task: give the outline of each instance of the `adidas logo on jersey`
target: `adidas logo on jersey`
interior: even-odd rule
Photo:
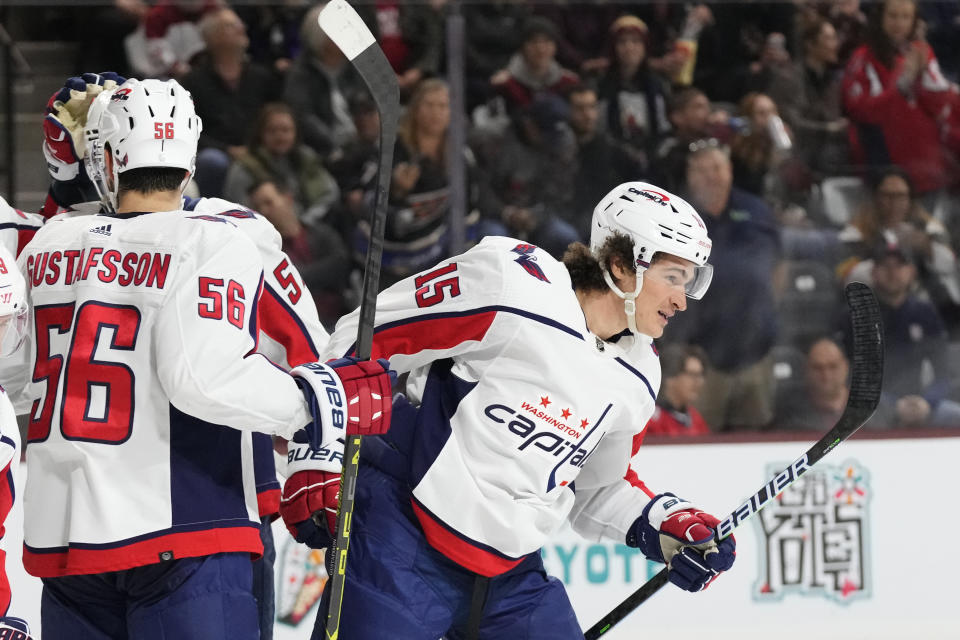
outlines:
[[[107,236],[111,236],[111,231],[112,225],[108,223],[107,225],[103,225],[89,230],[90,233],[95,233]]]

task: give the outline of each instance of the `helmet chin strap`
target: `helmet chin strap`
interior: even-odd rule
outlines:
[[[636,307],[635,300],[641,288],[643,270],[638,267],[636,277],[637,285],[633,292],[625,293],[615,284],[611,275],[607,269],[602,270],[604,279],[610,289],[619,297],[624,300],[624,309],[627,320],[627,327],[632,334],[636,335],[640,334],[636,324]]]

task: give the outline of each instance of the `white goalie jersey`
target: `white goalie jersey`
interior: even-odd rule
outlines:
[[[590,332],[565,267],[538,248],[513,239],[489,236],[474,248],[387,289],[378,298],[372,358],[388,358],[394,371],[409,372],[408,395],[420,408],[415,412],[396,412],[390,432],[383,438],[405,454],[406,477],[412,489],[412,507],[430,544],[461,565],[481,575],[495,576],[517,565],[526,554],[537,552],[569,517],[575,529],[594,539],[605,535],[621,541],[650,497],[625,480],[634,435],[642,430],[653,411],[660,382],[659,362],[650,338],[626,336],[615,343],[602,342]],[[358,316],[355,312],[341,320],[331,338],[328,358],[353,352]],[[372,455],[377,443],[363,446]]]
[[[35,332],[27,352],[31,379],[25,397],[33,399],[28,434],[24,565],[29,572],[41,577],[114,571],[170,559],[229,551],[260,551],[251,439],[252,430],[288,437],[311,421],[306,403],[292,378],[257,351],[260,333],[257,318],[265,273],[257,247],[229,216],[195,211],[57,218],[48,222],[21,254],[18,262],[27,279]],[[238,210],[235,217],[254,215]]]

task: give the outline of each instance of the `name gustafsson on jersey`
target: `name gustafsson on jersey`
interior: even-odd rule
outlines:
[[[164,287],[171,261],[171,253],[149,252],[121,252],[114,249],[106,250],[100,247],[93,247],[88,250],[74,250],[43,252],[27,257],[27,277],[34,286],[63,284],[67,285],[94,277],[105,283],[115,282],[121,286],[142,286],[160,289]]]

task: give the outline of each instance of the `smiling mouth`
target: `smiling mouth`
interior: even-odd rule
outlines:
[[[661,311],[658,312],[658,313],[666,324],[669,320],[671,316]]]

